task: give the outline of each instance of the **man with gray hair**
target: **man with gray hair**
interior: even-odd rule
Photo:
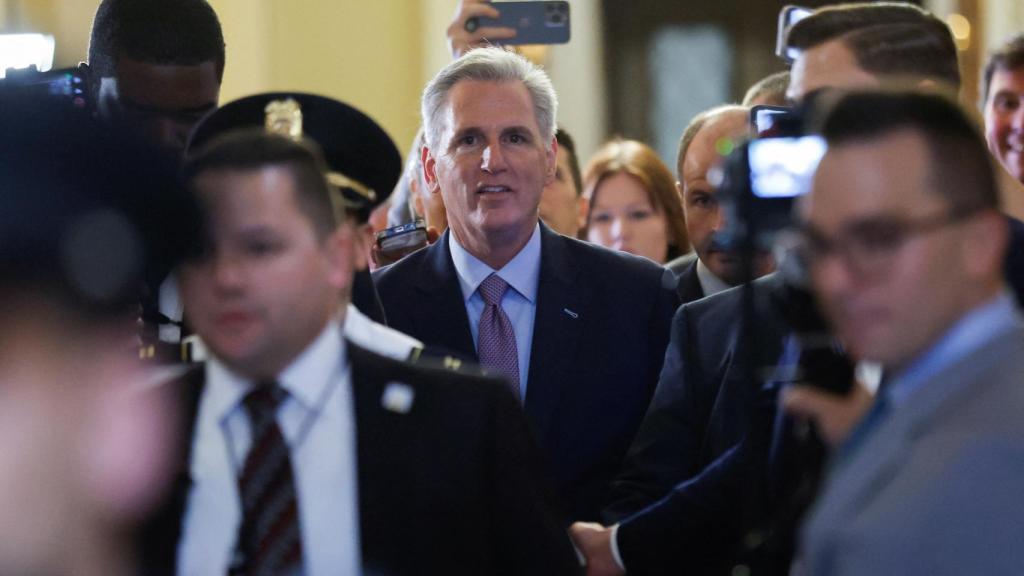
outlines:
[[[505,377],[523,403],[571,519],[596,518],[610,482],[638,426],[656,384],[668,338],[669,324],[675,303],[674,280],[668,271],[643,259],[603,249],[555,233],[538,220],[542,188],[554,178],[557,147],[555,136],[557,99],[546,73],[520,56],[494,47],[473,50],[444,68],[425,88],[422,107],[425,136],[423,167],[428,188],[443,195],[450,227],[438,242],[377,273],[375,279],[391,326],[426,342],[464,356]]]

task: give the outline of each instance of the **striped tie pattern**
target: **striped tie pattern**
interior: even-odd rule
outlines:
[[[301,575],[303,571],[303,554],[296,491],[288,448],[276,420],[276,410],[287,394],[276,384],[266,384],[255,387],[242,401],[251,422],[252,444],[238,480],[243,514],[238,543],[239,562],[244,568],[232,572],[251,576],[274,575]]]
[[[481,365],[507,378],[511,383],[518,399],[520,391],[520,378],[517,347],[513,327],[501,304],[502,297],[510,286],[501,278],[493,273],[479,285],[478,290],[485,304],[479,323],[478,338],[478,354]]]

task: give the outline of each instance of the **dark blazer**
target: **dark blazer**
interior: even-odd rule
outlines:
[[[742,343],[740,326],[745,292],[742,286],[681,306],[673,319],[672,334],[658,388],[621,472],[613,484],[610,504],[603,513],[606,523],[621,522],[618,534],[619,549],[630,574],[675,573],[684,565],[693,573],[728,573],[727,566],[746,511],[744,499],[752,486],[761,488],[767,442],[742,446],[753,417],[764,423],[765,437],[772,424],[774,395],[761,402],[767,409],[754,412],[755,401],[761,397],[759,379],[750,379],[753,366],[772,365],[780,354],[787,328],[772,301],[777,278],[773,275],[752,282],[756,317],[753,343]],[[745,346],[757,350],[755,365]]]
[[[669,335],[669,325],[676,300],[674,277],[667,270],[642,258],[601,248],[556,234],[541,223],[541,262],[525,411],[539,439],[557,487],[573,520],[597,519],[602,503],[647,407],[657,381]],[[462,293],[450,254],[448,231],[437,243],[375,273],[375,281],[391,326],[430,345],[448,349],[475,361],[476,355]]]
[[[1016,296],[1018,304],[1024,306],[1024,222],[1007,215],[1010,237],[1004,264],[1004,275],[1011,291]]]
[[[673,319],[671,338],[657,390],[620,474],[614,482],[609,506],[605,510],[605,520],[617,521],[643,508],[662,497],[678,483],[695,475],[711,462],[742,439],[749,411],[746,402],[750,386],[747,380],[751,366],[748,355],[740,351],[740,328],[744,288],[738,287],[680,307]],[[761,361],[770,364],[779,356],[786,328],[771,302],[769,291],[776,281],[776,275],[754,281],[754,294],[758,315],[757,347]]]
[[[541,457],[513,396],[503,381],[386,359],[349,343],[357,434],[361,548],[364,573],[373,576],[428,574],[515,574],[577,574],[579,568],[551,490],[541,470]],[[204,379],[202,366],[187,373],[180,387],[183,403],[182,460],[171,497],[146,531],[143,542],[144,574],[174,574],[177,549],[188,492],[189,450]],[[387,384],[400,381],[415,392],[411,411],[403,414],[385,409],[380,401]]]
[[[703,298],[705,295],[696,271],[698,258],[694,255],[690,258],[684,256],[665,265],[677,275],[677,292],[681,304],[685,304]],[[673,268],[672,263],[679,262],[678,268]]]

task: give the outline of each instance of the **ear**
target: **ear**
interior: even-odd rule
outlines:
[[[423,168],[424,179],[428,188],[431,193],[436,193],[440,192],[440,186],[436,174],[436,160],[431,150],[425,144],[421,149],[421,160]]]
[[[547,163],[547,171],[544,182],[545,186],[552,183],[555,179],[557,168],[557,154],[558,146],[557,139],[553,137],[551,140],[550,145],[545,151]]]

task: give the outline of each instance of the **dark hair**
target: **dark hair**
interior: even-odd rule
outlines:
[[[918,24],[890,24],[867,27],[850,32],[841,37],[841,41],[850,49],[862,69],[878,75],[915,77],[941,81],[956,89],[960,88],[961,82],[956,46],[948,27],[939,20]]]
[[[559,127],[556,131],[555,138],[560,148],[566,151],[572,179],[575,185],[577,196],[581,196],[583,191],[582,177],[575,145],[574,140],[563,128]]]
[[[931,14],[919,7],[901,2],[880,2],[874,3],[859,2],[828,6],[815,10],[812,14],[792,25],[786,34],[786,47],[806,50],[837,38],[851,31],[876,25],[902,23],[920,23],[934,18]]]
[[[980,93],[983,107],[989,99],[992,78],[996,70],[1012,71],[1024,66],[1024,33],[1018,33],[1010,38],[990,54],[986,62],[982,76]]]
[[[218,80],[222,79],[225,62],[225,45],[220,23],[216,14],[206,0],[103,0],[98,8],[94,18],[88,53],[89,64],[95,79],[115,76],[118,57],[124,56],[147,63],[179,65],[195,65],[210,61],[215,62]]]
[[[984,140],[976,126],[955,101],[948,97],[933,93],[872,91],[841,94],[835,102],[824,104],[824,114],[820,130],[830,147],[848,143],[881,138],[897,132],[909,130],[921,135],[930,156],[930,185],[950,206],[953,211],[966,213],[982,209],[998,209],[999,195],[991,158]]]
[[[792,26],[788,38],[791,47],[805,50],[833,40],[839,40],[852,52],[858,64],[864,70],[876,75],[916,77],[941,81],[959,90],[961,82],[956,44],[949,28],[943,21],[915,6],[900,4],[877,4],[873,5],[855,4],[824,8]]]
[[[764,98],[766,101],[759,103],[767,105],[782,106],[787,106],[786,92],[790,81],[790,72],[787,70],[771,74],[760,80],[748,89],[742,101],[742,106],[753,106],[756,100]]]
[[[587,215],[585,230],[580,233],[585,237],[599,188],[604,180],[619,173],[627,174],[639,182],[645,191],[652,208],[666,220],[666,232],[668,244],[667,260],[671,260],[687,252],[690,246],[686,230],[681,198],[674,184],[671,172],[653,149],[644,143],[635,140],[615,139],[602,146],[589,161],[584,171],[585,186],[589,189],[590,208]]]
[[[294,180],[297,205],[311,221],[319,237],[324,237],[335,229],[339,220],[332,201],[334,196],[326,178],[327,170],[319,147],[310,140],[295,141],[280,135],[268,133],[258,127],[227,132],[213,139],[188,160],[185,167],[185,178],[194,189],[196,178],[204,172],[216,170],[257,170],[265,167],[280,166],[288,168]]]

